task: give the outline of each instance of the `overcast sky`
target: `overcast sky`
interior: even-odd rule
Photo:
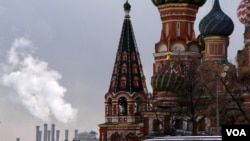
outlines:
[[[64,140],[64,130],[69,128],[70,139],[72,139],[74,134],[74,129],[78,129],[80,133],[93,130],[98,132],[98,124],[104,123],[104,95],[108,90],[115,57],[121,32],[124,15],[123,5],[126,0],[13,0],[0,0],[0,101],[0,141],[13,141],[18,137],[23,141],[30,141],[35,140],[35,126],[39,125],[43,130],[43,124],[47,123],[50,129],[50,124],[55,123],[57,129],[61,130],[61,140]],[[149,91],[151,91],[150,80],[152,73],[154,44],[160,40],[161,22],[157,8],[152,4],[151,0],[129,0],[132,7],[130,13],[137,43],[138,46]],[[230,44],[228,50],[228,60],[234,62],[237,51],[243,47],[243,36],[244,26],[239,23],[236,14],[236,10],[241,0],[220,0],[223,11],[231,17],[235,25],[234,31],[230,37]],[[206,4],[199,10],[195,24],[196,35],[199,35],[198,26],[199,22],[211,9],[213,0],[207,0]]]

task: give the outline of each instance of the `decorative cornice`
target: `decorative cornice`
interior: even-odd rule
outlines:
[[[188,7],[192,8],[197,9],[200,7],[198,6],[193,4],[183,3],[169,3],[165,4],[157,6],[159,10],[160,9],[171,7]]]

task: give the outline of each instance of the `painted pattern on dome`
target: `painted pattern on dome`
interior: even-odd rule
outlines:
[[[247,24],[248,23],[249,25],[250,22],[247,17],[247,9],[246,4],[247,0],[242,0],[239,5],[237,9],[237,17],[242,24]]]

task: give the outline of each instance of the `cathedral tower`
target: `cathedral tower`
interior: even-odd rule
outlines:
[[[237,11],[237,16],[239,20],[243,25],[244,23],[245,28],[244,37],[244,46],[242,50],[238,51],[238,56],[237,54],[238,60],[237,58],[238,67],[250,67],[250,59],[249,55],[250,51],[250,1],[248,0],[242,0],[239,5]]]
[[[205,46],[205,50],[204,61],[212,61],[227,62],[227,50],[229,43],[229,35],[231,35],[234,29],[234,24],[231,18],[224,13],[221,9],[219,2],[219,0],[214,0],[214,4],[212,9],[201,21],[199,25],[199,29],[201,33],[201,34],[204,38]]]
[[[173,116],[170,114],[172,109],[176,108],[178,105],[178,97],[175,90],[182,88],[186,74],[184,69],[196,69],[200,63],[200,60],[202,56],[201,53],[204,50],[196,39],[196,36],[194,30],[194,24],[198,10],[207,0],[152,0],[153,3],[158,9],[162,25],[161,33],[159,41],[155,44],[155,48],[153,70],[153,75],[151,79],[151,83],[153,90],[153,97],[150,103],[151,108],[149,112],[145,112],[144,117],[144,135],[161,134],[171,134],[173,127]]]
[[[242,0],[239,5],[237,11],[237,16],[240,22],[245,26],[244,39],[244,44],[243,49],[238,51],[237,57],[238,73],[239,79],[245,86],[249,87],[250,85],[248,81],[249,81],[250,62],[250,0]],[[243,97],[244,101],[244,105],[249,108],[250,106],[250,94],[248,93],[246,93]]]
[[[129,14],[131,6],[127,0],[124,5],[125,15],[119,44],[112,73],[109,90],[105,95],[105,123],[99,125],[100,131],[100,141],[115,140],[130,139],[135,141],[140,139],[142,137],[143,129],[143,122],[142,113],[147,110],[147,90],[146,83],[141,61],[140,56],[136,42],[132,25]]]
[[[155,45],[154,61],[153,68],[153,75],[151,80],[151,84],[153,88],[153,95],[157,100],[157,104],[153,106],[165,108],[176,106],[176,95],[172,91],[180,87],[183,79],[178,77],[184,73],[181,67],[175,63],[178,62],[184,64],[187,68],[191,67],[198,66],[200,62],[202,48],[196,39],[196,36],[194,30],[194,24],[199,7],[203,5],[207,0],[164,0],[166,1],[158,0],[152,0],[153,4],[157,7],[160,14],[160,18],[162,22],[162,28],[161,32],[160,39]]]
[[[215,114],[208,118],[206,118],[207,122],[206,128],[208,133],[214,135],[220,135],[220,128],[224,121],[221,120],[222,114],[220,114],[222,110],[221,106],[218,102],[229,100],[231,99],[230,92],[234,90],[237,86],[236,75],[236,69],[234,64],[228,62],[227,55],[229,43],[229,37],[232,33],[234,29],[234,24],[231,18],[223,12],[220,6],[219,0],[214,0],[213,6],[209,13],[201,20],[199,24],[199,28],[205,48],[204,56],[201,64],[198,69],[199,77],[199,82],[200,84],[204,83],[208,86],[207,93],[211,93],[216,98],[213,100],[217,102],[213,103],[216,105],[213,111],[216,111]],[[232,103],[228,102],[229,104],[233,105]],[[227,104],[224,103],[223,102],[224,106]]]

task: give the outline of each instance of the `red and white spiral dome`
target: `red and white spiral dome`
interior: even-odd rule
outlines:
[[[247,14],[247,5],[246,7],[247,0],[242,0],[239,5],[237,9],[237,16],[239,20],[242,24],[250,24],[250,22],[247,17],[248,17]]]

